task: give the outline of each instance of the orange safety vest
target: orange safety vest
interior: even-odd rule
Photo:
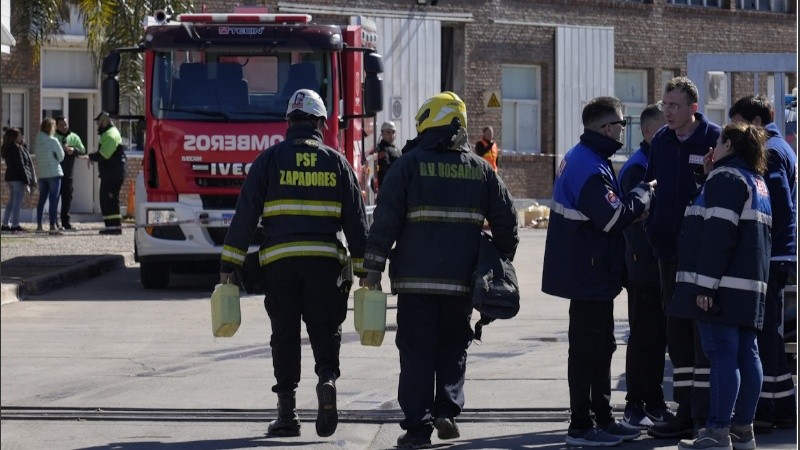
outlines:
[[[498,161],[498,149],[494,141],[489,148],[489,143],[482,138],[480,141],[483,144],[484,148],[488,148],[488,150],[483,156],[492,167],[494,171],[498,171],[497,159]]]

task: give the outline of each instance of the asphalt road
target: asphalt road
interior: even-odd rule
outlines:
[[[395,310],[392,296],[387,317],[388,331],[382,347],[361,347],[353,328],[352,312],[343,326],[342,377],[337,384],[341,423],[333,437],[316,437],[313,423],[316,406],[312,356],[307,340],[303,340],[303,378],[297,395],[303,434],[297,438],[265,438],[267,422],[273,418],[276,398],[269,390],[273,382],[269,346],[269,324],[260,297],[242,297],[242,325],[232,338],[214,338],[211,333],[209,298],[216,275],[175,275],[169,289],[145,291],[138,282],[138,265],[113,270],[86,281],[2,306],[0,317],[0,400],[1,449],[237,449],[253,447],[335,449],[391,449],[402,431],[397,424],[400,413],[396,398],[399,363],[394,341]],[[432,440],[437,447],[457,449],[563,449],[568,416],[568,394],[566,377],[568,301],[541,294],[540,279],[545,230],[525,230],[515,263],[521,283],[522,307],[518,317],[486,326],[483,344],[470,347],[466,383],[466,409],[459,419],[462,437],[454,441]],[[612,402],[621,409],[625,394],[624,361],[627,326],[625,293],[615,303],[617,349],[612,366]],[[796,449],[796,430],[785,430],[757,437],[760,449]],[[629,449],[674,449],[677,442],[643,437],[622,446]],[[665,376],[668,398],[671,369]]]

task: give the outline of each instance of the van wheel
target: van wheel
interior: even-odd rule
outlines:
[[[160,289],[166,287],[169,282],[169,278],[170,274],[169,269],[169,263],[161,261],[153,261],[149,262],[140,262],[140,280],[143,286],[147,289]]]

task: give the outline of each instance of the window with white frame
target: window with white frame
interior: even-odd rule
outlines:
[[[647,94],[648,90],[647,79],[647,72],[644,70],[615,70],[615,96],[623,102],[623,116],[629,119],[623,138],[626,151],[631,151],[636,149],[643,138],[639,124],[639,118],[642,111],[647,107]]]
[[[2,125],[3,129],[14,127],[21,129],[28,142],[31,135],[30,131],[26,127],[26,93],[21,91],[17,92],[9,90],[2,93]]]
[[[505,65],[502,68],[502,130],[501,145],[503,151],[512,151],[535,154],[541,153],[541,68],[537,66]]]
[[[727,113],[730,103],[729,99],[728,74],[720,71],[707,72],[705,79],[706,85],[706,96],[705,115],[709,121],[722,125],[728,123]]]
[[[783,12],[787,12],[787,0],[738,0],[737,5],[739,9],[748,10]]]
[[[703,6],[706,7],[721,7],[722,0],[668,0],[670,4],[681,5]]]

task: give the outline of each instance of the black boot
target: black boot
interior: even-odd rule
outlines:
[[[316,431],[319,437],[326,437],[330,436],[335,432],[338,422],[338,415],[336,405],[336,397],[335,376],[327,375],[320,375],[319,381],[316,387],[318,399],[318,415],[316,421]]]
[[[294,392],[290,393],[282,393],[278,394],[278,418],[270,423],[267,435],[275,437],[294,437],[300,435],[300,423],[299,418],[295,412],[296,404]]]

